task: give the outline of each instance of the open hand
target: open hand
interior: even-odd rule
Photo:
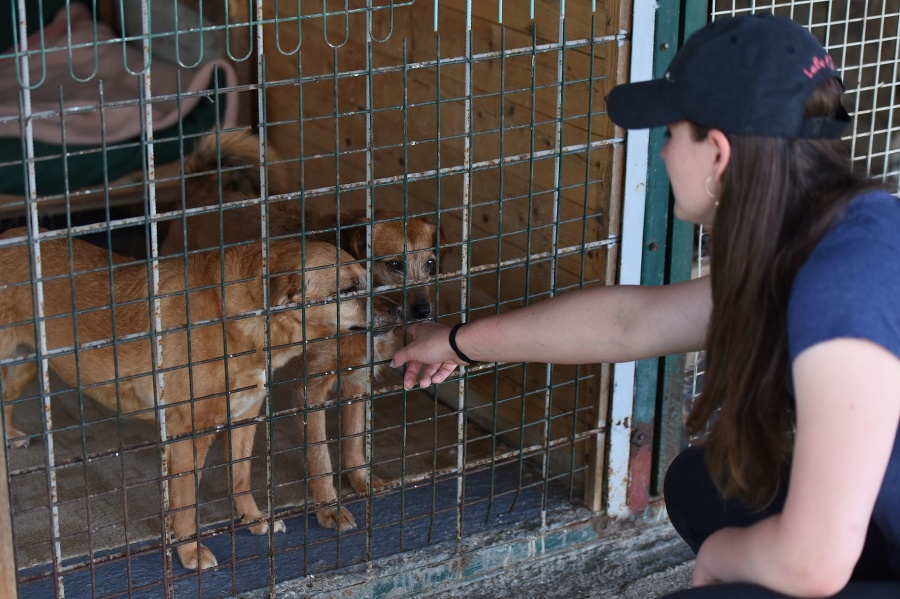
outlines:
[[[396,351],[390,365],[396,368],[406,364],[406,371],[404,375],[404,388],[408,390],[414,388],[416,381],[423,388],[443,382],[451,375],[458,366],[464,364],[455,354],[449,344],[449,336],[450,328],[430,321],[413,323],[408,330],[414,341]]]

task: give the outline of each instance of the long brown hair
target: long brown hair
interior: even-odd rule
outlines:
[[[816,244],[854,196],[874,183],[852,172],[847,148],[840,140],[768,138],[728,134],[733,153],[722,181],[720,200],[713,225],[710,265],[713,307],[706,340],[706,375],[703,389],[687,420],[688,431],[695,435],[711,425],[704,441],[707,463],[714,481],[725,496],[738,498],[751,506],[764,507],[777,493],[792,454],[794,417],[786,318],[790,290],[796,274]],[[835,115],[843,89],[836,80],[824,82],[805,104],[808,118]],[[694,135],[703,139],[706,131],[695,126]]]

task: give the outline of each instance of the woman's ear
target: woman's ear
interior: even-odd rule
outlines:
[[[707,141],[713,145],[713,177],[717,185],[721,184],[721,179],[729,163],[731,150],[730,142],[725,133],[717,129],[710,129],[707,136]]]

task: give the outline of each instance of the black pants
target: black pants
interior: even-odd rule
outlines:
[[[781,511],[784,506],[786,485],[782,485],[782,493],[763,511],[749,509],[739,502],[724,500],[718,492],[705,465],[702,447],[691,447],[679,455],[673,462],[666,475],[664,493],[669,518],[678,532],[696,554],[705,539],[721,528],[736,526],[745,527]],[[890,568],[887,561],[888,549],[885,539],[877,528],[870,526],[863,552],[847,587],[833,597],[841,599],[862,598],[871,599],[900,598],[900,579]],[[750,584],[726,584],[695,588],[668,595],[669,599],[708,599],[722,597],[732,599],[781,599],[789,596]]]

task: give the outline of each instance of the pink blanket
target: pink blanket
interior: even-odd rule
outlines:
[[[43,30],[43,53],[35,52],[42,49],[39,30],[27,38],[31,101],[34,140],[61,145],[63,121],[67,144],[99,145],[104,138],[108,144],[140,136],[144,116],[141,106],[137,103],[143,83],[140,74],[144,61],[142,48],[132,43],[124,44],[105,23],[97,22],[95,27],[90,11],[83,4],[71,3],[68,16],[63,8]],[[177,90],[177,73],[181,71],[181,94],[207,89],[213,72],[217,66],[225,76],[219,87],[233,87],[238,82],[233,64],[224,59],[210,59],[191,69],[183,69],[154,55],[147,73],[150,79],[153,98],[175,94]],[[0,80],[6,83],[0,87],[0,137],[21,137],[24,125],[19,116],[19,96],[22,91],[15,58],[0,59]],[[151,98],[153,130],[163,130],[178,122],[178,99],[158,101]],[[226,104],[223,127],[237,125],[237,94],[223,94]],[[187,115],[201,100],[208,101],[206,97],[181,97],[181,115]],[[101,84],[105,105],[124,101],[128,105],[99,109]],[[60,97],[64,105],[64,116],[60,116]]]

